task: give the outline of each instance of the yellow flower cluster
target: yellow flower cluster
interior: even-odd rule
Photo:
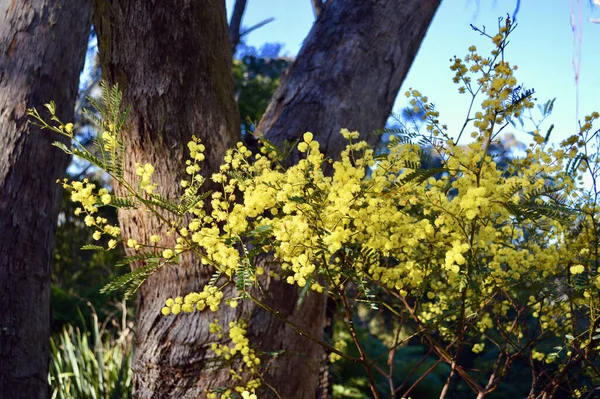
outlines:
[[[214,390],[209,390],[208,397],[213,398],[228,399],[240,396],[232,396],[235,391],[239,395],[245,399],[257,399],[256,391],[261,385],[261,381],[257,374],[260,360],[255,351],[250,346],[250,340],[246,337],[247,329],[247,325],[245,321],[240,320],[230,322],[228,335],[231,342],[229,345],[214,343],[211,346],[212,351],[219,357],[232,364],[236,360],[240,360],[241,364],[236,368],[230,368],[231,379],[236,382],[236,387],[227,390],[219,396]],[[215,334],[221,339],[223,328],[216,319],[210,326],[211,333]],[[251,377],[244,379],[244,375]]]
[[[200,139],[195,136],[193,136],[191,141],[188,144],[188,148],[190,152],[190,157],[186,162],[186,173],[191,176],[189,179],[180,181],[180,185],[185,188],[184,197],[192,198],[197,194],[200,187],[204,181],[204,177],[199,172],[201,169],[201,165],[205,158],[204,152],[206,147],[202,144]]]
[[[570,273],[574,275],[583,273],[585,269],[586,268],[582,265],[575,265],[570,267]]]
[[[104,150],[109,151],[109,152],[114,151],[117,147],[118,142],[116,136],[113,132],[108,131],[104,131],[101,135],[104,145]]]
[[[86,178],[82,181],[75,181],[70,184],[66,178],[62,183],[63,188],[71,191],[71,201],[78,202],[83,206],[75,208],[74,214],[77,216],[84,215],[84,222],[87,227],[94,227],[97,229],[92,236],[95,241],[100,240],[104,233],[112,237],[108,242],[107,250],[114,249],[118,243],[117,239],[121,234],[121,229],[117,226],[111,225],[107,223],[107,219],[98,216],[94,217],[93,215],[98,212],[98,206],[107,205],[112,201],[112,197],[106,188],[99,189],[97,193],[93,193],[96,185],[92,183]]]
[[[472,346],[472,352],[477,354],[483,352],[483,351],[485,347],[485,343],[477,343]]]
[[[136,174],[140,177],[139,188],[149,194],[152,194],[155,189],[157,185],[151,183],[151,178],[155,170],[151,164],[147,163],[143,166],[136,162]]]
[[[178,315],[181,311],[188,313],[195,311],[195,310],[202,311],[206,308],[208,308],[215,313],[218,309],[223,297],[223,292],[214,286],[206,285],[200,293],[193,292],[188,294],[184,297],[168,298],[161,312],[164,316],[171,314]]]

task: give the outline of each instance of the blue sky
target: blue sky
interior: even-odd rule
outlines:
[[[592,24],[588,18],[600,18],[600,9],[595,9],[588,0],[522,0],[517,17],[518,26],[507,50],[507,59],[520,67],[515,77],[528,88],[535,88],[538,101],[543,102],[556,97],[554,113],[542,127],[548,128],[551,123],[555,123],[555,129],[551,137],[552,141],[558,141],[576,132],[577,114],[581,118],[594,110],[600,110],[600,24]],[[463,57],[471,44],[475,44],[482,54],[487,54],[490,48],[487,39],[480,37],[469,25],[486,26],[491,33],[496,29],[498,17],[513,13],[518,0],[443,0],[439,9],[400,92],[410,87],[417,89],[429,97],[440,111],[442,121],[452,129],[458,129],[464,121],[468,97],[457,93],[457,86],[451,82],[452,73],[449,69],[449,59],[455,55]],[[302,43],[315,20],[309,0],[249,0],[242,24],[247,28],[269,17],[274,17],[275,21],[249,34],[246,39],[247,44],[259,47],[266,43],[280,42],[284,44],[284,53],[293,57],[300,50]],[[577,95],[573,57],[578,47],[571,27],[572,5],[576,16],[580,8],[582,14],[579,82]],[[406,105],[406,97],[400,96],[393,110],[398,111]],[[527,134],[512,130],[520,141],[529,142]],[[232,10],[233,0],[226,0],[228,11]],[[578,113],[575,109],[579,98]]]

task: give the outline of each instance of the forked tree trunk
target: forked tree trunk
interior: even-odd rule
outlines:
[[[91,4],[86,0],[32,0],[25,2],[0,0],[0,305],[0,397],[7,398],[45,399],[49,397],[48,377],[50,322],[50,275],[57,217],[62,196],[60,186],[54,181],[64,175],[69,158],[60,150],[50,145],[61,137],[28,125],[27,109],[35,106],[41,113],[44,103],[54,100],[58,105],[58,116],[65,121],[72,121],[79,77],[83,64],[91,19]]]
[[[113,83],[118,82],[125,91],[125,103],[133,107],[126,133],[129,161],[127,176],[133,178],[133,162],[152,162],[156,167],[155,178],[162,194],[173,196],[178,193],[178,183],[184,176],[185,144],[194,133],[206,143],[208,174],[217,169],[225,150],[238,137],[239,123],[235,107],[230,69],[231,62],[223,1],[188,2],[184,6],[144,0],[130,1],[123,5],[116,1],[109,8],[104,1],[97,0],[95,22],[99,37],[103,75]],[[306,131],[313,131],[328,155],[336,157],[342,146],[338,133],[342,127],[368,132],[384,125],[400,86],[439,4],[433,0],[329,0],[258,128],[277,144],[299,137]],[[206,387],[230,385],[227,371],[216,371],[209,366],[212,355],[208,349],[215,338],[208,333],[208,324],[215,316],[209,313],[162,317],[159,312],[166,298],[201,289],[210,273],[194,259],[186,258],[181,265],[161,270],[142,286],[139,297],[135,360],[135,396],[141,398],[204,398]],[[216,316],[224,323],[249,313],[251,341],[264,351],[286,350],[270,367],[264,378],[286,399],[316,397],[322,349],[293,331],[273,316],[255,309],[249,302],[234,309],[223,307]],[[321,336],[325,318],[325,298],[317,295],[308,295],[301,308],[296,310],[297,288],[268,280],[267,303],[312,335]],[[119,213],[125,238],[143,239],[162,231],[157,222],[144,213],[128,211]]]

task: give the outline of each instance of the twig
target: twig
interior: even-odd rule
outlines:
[[[371,390],[375,399],[379,399],[379,395],[376,388],[376,385],[371,366],[375,366],[369,364],[369,361],[359,341],[354,325],[350,308],[345,295],[341,288],[338,288],[338,293],[341,297],[344,309],[346,315],[347,323],[345,323],[348,328],[355,345],[360,355],[360,361],[367,372],[367,376],[369,380]]]

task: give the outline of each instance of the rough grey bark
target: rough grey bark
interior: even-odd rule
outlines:
[[[207,175],[217,169],[225,151],[239,136],[239,123],[234,101],[231,74],[231,55],[223,1],[186,2],[176,7],[169,3],[140,0],[124,2],[95,0],[95,25],[98,33],[103,74],[112,83],[119,83],[125,92],[124,102],[133,107],[125,133],[129,159],[127,178],[133,178],[133,162],[151,162],[157,168],[154,177],[162,194],[173,197],[179,192],[177,183],[183,177],[185,144],[193,134],[203,139],[207,149]],[[277,145],[297,137],[311,129],[321,141],[329,156],[335,156],[342,146],[335,133],[343,126],[369,132],[385,123],[400,84],[414,57],[439,1],[395,1],[333,0],[327,2],[306,43],[259,127]],[[139,296],[135,360],[135,396],[139,398],[203,398],[207,387],[229,385],[229,373],[209,367],[213,356],[208,349],[215,338],[208,333],[208,323],[216,317],[211,312],[164,317],[159,312],[166,298],[200,290],[211,273],[196,260],[188,257],[178,266],[161,269],[142,286]],[[286,399],[314,397],[318,395],[318,376],[323,356],[321,347],[302,337],[272,315],[259,311],[248,301],[234,309],[223,307],[217,317],[225,324],[241,315],[251,315],[249,330],[252,342],[265,351],[286,350],[270,366],[264,377]],[[325,296],[308,295],[300,309],[296,309],[297,288],[266,279],[267,303],[311,335],[321,338],[325,321]],[[160,224],[146,213],[128,211],[119,213],[125,238],[147,239],[150,234],[162,232]]]
[[[50,319],[49,299],[50,287],[50,274],[57,215],[59,210],[61,190],[54,180],[63,176],[69,159],[64,153],[50,144],[60,137],[27,125],[27,109],[34,106],[42,111],[44,103],[54,100],[58,105],[58,117],[71,122],[78,86],[78,80],[83,64],[91,19],[91,4],[86,0],[32,0],[25,2],[0,0],[0,305],[0,396],[8,398],[45,399],[49,396],[48,378]]]
[[[366,136],[376,129],[383,127],[389,116],[400,86],[407,74],[441,0],[404,0],[400,1],[350,0],[331,0],[324,3],[323,11],[311,30],[298,56],[280,85],[257,129],[276,145],[300,138],[304,132],[310,131],[321,144],[321,150],[330,155],[339,154],[345,143],[339,132],[342,127],[358,131],[372,144],[378,140],[378,136]]]
[[[217,170],[227,149],[239,138],[240,122],[235,100],[231,68],[232,62],[224,2],[220,0],[186,1],[174,3],[166,1],[152,2],[145,0],[114,1],[94,0],[94,24],[98,34],[101,66],[104,79],[119,84],[124,93],[124,104],[132,107],[125,133],[127,151],[126,180],[136,181],[134,162],[151,163],[157,168],[152,179],[159,184],[157,191],[170,198],[176,198],[180,192],[179,183],[185,176],[186,143],[195,135],[206,145],[205,173],[209,176]],[[209,345],[215,338],[209,334],[208,323],[213,317],[207,313],[164,317],[160,312],[166,298],[200,290],[211,272],[196,259],[188,257],[178,266],[164,268],[149,278],[139,290],[134,365],[134,391],[137,398],[205,398],[205,389],[225,380],[205,371]],[[162,224],[145,212],[125,211],[118,213],[124,237],[147,241],[151,234],[165,234]]]

